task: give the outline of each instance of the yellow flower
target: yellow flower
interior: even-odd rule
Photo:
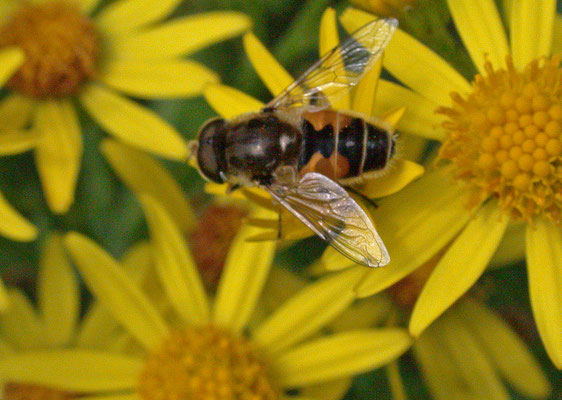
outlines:
[[[9,155],[21,153],[27,151],[32,148],[37,144],[38,139],[37,135],[23,131],[14,126],[10,126],[9,121],[14,117],[6,114],[18,111],[13,109],[8,110],[4,107],[0,107],[0,124],[7,124],[6,128],[0,135],[0,155]],[[0,235],[13,240],[22,241],[29,241],[34,240],[37,235],[37,229],[17,212],[7,201],[0,192]],[[0,88],[7,82],[13,74],[24,62],[24,54],[20,49],[14,48],[0,49]],[[0,308],[3,308],[2,303],[4,302],[0,301]]]
[[[381,115],[383,120],[390,126],[395,127],[406,110],[403,106],[382,108],[375,100],[381,64],[379,63],[366,73],[352,93],[338,100],[334,107],[338,109],[355,111],[367,117]],[[423,167],[399,156],[401,152],[410,154],[410,149],[401,150],[399,142],[398,154],[389,172],[385,175],[368,180],[361,186],[356,187],[360,192],[369,198],[378,198],[387,196],[400,190],[423,174]],[[244,47],[251,62],[258,74],[273,96],[278,95],[295,80],[290,75],[274,58],[251,32],[244,37]],[[210,84],[203,93],[211,106],[224,118],[231,118],[245,113],[259,111],[265,105],[256,99],[233,88],[216,84]],[[334,9],[327,9],[322,18],[320,28],[320,55],[323,55],[339,44],[336,16]],[[293,240],[313,235],[313,233],[288,212],[284,212],[282,220],[284,224],[282,228],[283,238]],[[272,207],[268,194],[260,190],[241,190],[264,207]],[[206,186],[208,191],[214,194],[224,194],[226,186],[210,183]],[[279,224],[276,219],[261,222],[276,231]],[[269,232],[260,239],[277,239],[277,232]]]
[[[464,298],[441,316],[416,339],[412,346],[412,354],[422,377],[434,400],[467,399],[507,400],[512,398],[507,386],[524,396],[535,399],[547,398],[551,391],[549,382],[540,365],[524,342],[503,319],[479,301],[469,298]],[[381,325],[387,325],[400,311],[394,306],[388,307],[388,298],[382,294],[362,300],[354,307],[345,312],[336,324],[336,329],[341,329],[365,320],[365,315],[376,315]],[[394,400],[404,400],[408,398],[398,365],[409,360],[399,360],[384,367]]]
[[[358,290],[363,297],[384,289],[411,272],[447,246],[446,250],[426,284],[413,311],[409,328],[416,337],[472,286],[488,265],[511,222],[526,225],[525,239],[531,301],[538,329],[549,355],[557,367],[562,368],[562,236],[560,216],[562,209],[561,182],[562,120],[562,73],[559,54],[551,57],[553,49],[559,48],[561,35],[553,36],[553,21],[557,19],[554,0],[522,0],[514,3],[509,17],[510,37],[504,31],[498,10],[492,0],[481,1],[478,6],[463,0],[449,0],[448,4],[457,29],[479,73],[471,84],[437,55],[401,30],[397,32],[387,50],[384,66],[410,89],[388,82],[379,84],[389,89],[380,97],[390,104],[410,104],[411,113],[402,121],[409,127],[408,132],[441,141],[440,157],[450,161],[380,205],[385,214],[377,219],[379,230],[394,258],[386,268],[373,272]],[[374,17],[357,10],[348,10],[341,18],[349,31]],[[334,261],[335,255],[326,254],[325,261]]]
[[[140,198],[146,215],[151,235],[152,258],[159,282],[172,310],[171,318],[166,319],[154,303],[124,271],[117,261],[92,241],[79,233],[67,233],[64,241],[77,267],[98,301],[142,347],[140,353],[102,350],[87,352],[73,349],[50,351],[33,350],[0,358],[0,380],[4,382],[22,382],[74,393],[83,393],[99,399],[161,399],[184,398],[197,399],[222,398],[286,399],[294,397],[284,391],[289,388],[304,391],[325,384],[326,391],[338,380],[389,362],[404,352],[410,346],[410,339],[405,330],[394,328],[349,330],[333,335],[325,334],[320,330],[354,300],[354,288],[365,272],[349,271],[327,277],[305,287],[257,324],[250,323],[272,263],[275,247],[273,242],[249,243],[245,240],[259,229],[245,224],[231,246],[215,298],[211,300],[205,292],[191,254],[181,232],[165,209],[152,197],[143,194]],[[271,213],[262,209],[258,215]]]
[[[82,152],[81,128],[74,102],[75,98],[102,128],[119,139],[134,146],[171,159],[184,160],[188,154],[187,146],[175,129],[154,113],[123,95],[146,99],[156,99],[192,96],[198,94],[206,83],[219,81],[217,75],[198,63],[180,58],[206,46],[239,34],[249,28],[250,22],[247,17],[234,12],[216,12],[173,19],[163,22],[179,4],[179,0],[152,1],[148,0],[120,0],[101,8],[94,16],[89,17],[99,4],[99,0],[70,1],[48,0],[33,2],[12,1],[3,1],[0,7],[0,47],[14,46],[26,52],[26,60],[8,83],[11,93],[0,102],[0,109],[18,109],[10,122],[11,128],[20,129],[29,124],[40,137],[35,150],[36,162],[47,202],[55,213],[65,213],[73,202]]]
[[[8,289],[9,309],[0,314],[0,360],[22,357],[28,352],[50,352],[72,348],[76,357],[86,360],[96,358],[92,349],[111,349],[119,346],[123,331],[105,309],[97,303],[92,303],[84,316],[80,319],[80,289],[78,280],[62,245],[61,237],[56,234],[49,234],[46,238],[41,251],[37,287],[37,308],[20,290],[13,288]],[[30,399],[61,399],[71,395],[70,393],[24,380],[2,380],[3,386],[0,390],[0,397],[5,400]],[[122,263],[125,269],[139,281],[149,267],[148,244],[141,242],[122,258]],[[57,365],[52,372],[66,368],[62,365]]]

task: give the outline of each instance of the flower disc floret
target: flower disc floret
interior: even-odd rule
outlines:
[[[151,400],[180,400],[274,400],[279,398],[277,390],[271,383],[266,365],[250,342],[242,337],[235,337],[213,326],[193,327],[172,333],[165,342],[148,357],[139,380],[139,394],[142,399]]]
[[[35,4],[26,2],[10,16],[0,28],[0,47],[11,46],[19,47],[25,52],[26,60],[9,82],[7,86],[24,94],[35,98],[60,97],[75,94],[83,82],[93,77],[95,73],[95,67],[99,51],[98,35],[93,22],[79,10],[77,6],[71,3],[54,1]]]
[[[474,194],[471,204],[478,204],[491,196],[498,198],[501,208],[513,219],[530,221],[536,216],[544,216],[558,224],[562,224],[562,70],[560,66],[560,56],[554,56],[550,59],[533,60],[522,72],[516,71],[510,56],[506,60],[507,68],[494,69],[488,61],[485,66],[486,74],[476,76],[473,86],[473,92],[464,97],[457,93],[452,93],[453,106],[437,110],[449,118],[443,124],[448,134],[440,152],[441,158],[453,161],[456,166],[456,176],[470,184]]]

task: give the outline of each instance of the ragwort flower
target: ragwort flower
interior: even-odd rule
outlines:
[[[97,303],[92,303],[84,316],[80,318],[80,293],[79,282],[63,247],[60,234],[49,234],[46,238],[41,250],[37,290],[37,307],[32,303],[21,290],[14,288],[8,289],[10,308],[0,315],[0,363],[9,364],[12,358],[19,359],[29,352],[40,352],[44,354],[52,354],[53,359],[57,357],[53,352],[71,349],[74,356],[86,362],[93,362],[97,359],[92,349],[116,349],[122,341],[122,330],[106,310]],[[0,397],[5,400],[49,400],[74,398],[76,393],[58,389],[53,385],[47,386],[24,380],[1,379]],[[150,266],[148,255],[149,245],[141,242],[122,258],[123,267],[139,282]],[[65,364],[57,364],[50,372],[55,376],[60,369],[65,369]]]
[[[150,196],[142,195],[141,199],[151,233],[151,244],[154,266],[168,302],[172,307],[173,315],[169,320],[163,317],[160,310],[123,270],[113,258],[91,240],[78,233],[67,233],[65,243],[80,272],[97,299],[141,346],[141,353],[116,353],[100,350],[86,354],[76,350],[46,351],[30,351],[0,359],[0,380],[41,385],[58,390],[109,399],[213,399],[273,399],[302,398],[283,393],[286,388],[299,389],[333,381],[386,363],[402,354],[410,346],[410,339],[404,330],[394,328],[351,330],[332,335],[321,334],[320,330],[354,300],[354,288],[365,272],[350,271],[315,282],[296,294],[258,324],[251,324],[250,320],[256,307],[274,255],[275,244],[271,242],[250,243],[245,240],[260,228],[244,225],[228,253],[225,268],[214,301],[207,297],[190,252],[179,229],[162,206]]]
[[[0,135],[0,155],[11,155],[21,153],[30,150],[37,144],[39,138],[35,134],[23,131],[12,123],[14,118],[11,114],[18,111],[13,109],[9,109],[0,106],[0,124],[4,126],[4,130]],[[34,240],[37,234],[37,229],[15,210],[0,192],[0,235],[13,240],[22,241],[27,241]],[[14,48],[0,49],[0,88],[7,82],[13,74],[24,62],[24,53],[20,49]]]
[[[368,118],[376,119],[378,115],[382,115],[381,119],[389,126],[396,127],[405,111],[404,106],[383,109],[375,102],[381,64],[380,62],[369,70],[350,94],[343,96],[332,106],[336,109],[353,111],[361,114]],[[366,179],[365,183],[355,188],[365,196],[372,199],[387,196],[400,190],[423,173],[423,167],[400,156],[401,151],[399,143],[398,154],[386,175]],[[245,50],[254,68],[273,96],[280,94],[285,88],[294,82],[293,78],[274,58],[251,32],[244,37]],[[211,106],[224,118],[232,118],[245,113],[258,111],[264,107],[263,103],[233,88],[216,84],[210,84],[203,93]],[[322,18],[320,28],[320,56],[324,55],[339,44],[336,16],[334,9],[327,9]],[[282,235],[284,239],[294,240],[313,235],[313,232],[285,210],[283,214]],[[244,193],[264,207],[273,207],[268,194],[261,190],[243,189]],[[225,194],[226,185],[210,183],[206,185],[208,191],[215,194]],[[268,221],[261,221],[265,225],[276,231],[278,227],[277,219]],[[275,240],[278,233],[273,231],[259,237],[263,239]]]
[[[551,390],[547,377],[525,343],[503,319],[478,300],[467,297],[461,300],[441,316],[414,341],[410,353],[422,378],[433,398],[437,400],[466,399],[506,400],[511,399],[510,389],[528,398],[539,399],[549,398]],[[384,326],[396,324],[397,317],[401,312],[385,293],[361,300],[347,311],[335,322],[334,327],[340,329],[360,323],[373,323]],[[394,400],[404,400],[408,398],[406,386],[400,373],[399,364],[411,363],[412,358],[406,356],[384,367]]]
[[[85,1],[48,0],[32,2],[11,0],[0,3],[0,47],[15,46],[25,52],[26,60],[8,83],[11,92],[0,104],[0,109],[10,106],[18,111],[16,130],[30,124],[40,137],[35,153],[36,162],[47,202],[54,212],[63,213],[72,205],[82,154],[81,128],[74,103],[75,98],[103,129],[126,143],[170,159],[185,160],[188,154],[187,146],[175,129],[151,111],[124,96],[146,99],[156,99],[192,96],[198,94],[206,83],[218,81],[217,75],[198,63],[180,58],[206,46],[239,34],[251,26],[248,18],[237,13],[219,12],[184,17],[162,22],[179,5],[179,0],[150,1],[142,0],[120,0],[104,7],[92,17],[93,12],[99,4],[99,0]]]
[[[386,53],[384,67],[412,90],[388,82],[383,85],[389,89],[381,97],[390,104],[409,102],[412,112],[404,122],[410,126],[417,125],[411,132],[443,142],[439,155],[444,165],[399,193],[380,207],[386,211],[378,226],[394,259],[388,267],[372,273],[358,290],[362,296],[377,292],[399,280],[442,250],[446,250],[425,286],[412,314],[410,330],[416,337],[434,320],[466,292],[484,271],[511,222],[526,223],[526,251],[531,301],[538,329],[548,353],[557,367],[562,368],[562,219],[562,72],[559,53],[552,55],[562,36],[553,36],[553,22],[556,18],[555,1],[519,1],[509,16],[510,36],[508,40],[493,0],[482,1],[479,7],[462,0],[448,0],[449,6],[458,31],[479,73],[471,84],[437,55],[405,33],[398,30]],[[350,31],[374,18],[358,10],[348,10],[342,17],[344,24]],[[338,256],[328,253],[324,260],[335,260]]]

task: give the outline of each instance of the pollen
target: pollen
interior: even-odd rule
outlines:
[[[513,219],[531,222],[535,216],[544,216],[558,224],[562,224],[562,73],[560,56],[556,55],[549,59],[543,58],[532,61],[521,71],[516,71],[510,57],[506,58],[506,69],[494,69],[488,61],[485,66],[486,73],[475,77],[472,93],[465,96],[456,93],[452,93],[453,107],[443,107],[437,110],[448,118],[443,125],[447,132],[447,137],[440,151],[440,158],[452,161],[456,166],[456,177],[467,182],[472,189],[471,204],[477,204],[492,196],[497,198],[502,209]]]
[[[139,378],[139,394],[142,399],[149,400],[271,400],[279,399],[279,393],[271,382],[266,365],[251,342],[244,338],[233,336],[213,326],[204,326],[199,328],[194,327],[172,333],[160,347],[147,357],[144,369]]]
[[[25,52],[25,62],[9,81],[7,86],[25,95],[37,98],[55,98],[76,94],[83,83],[95,75],[95,67],[99,52],[99,41],[93,22],[80,12],[77,6],[71,3],[53,1],[37,3],[23,2],[0,28],[0,47],[17,46]]]
[[[68,400],[77,398],[76,394],[49,388],[39,385],[19,383],[9,383],[4,384],[4,395],[1,399],[8,400]]]

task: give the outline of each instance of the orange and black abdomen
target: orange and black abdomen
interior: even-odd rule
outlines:
[[[360,117],[329,110],[320,112],[305,114],[302,127],[304,139],[303,149],[299,163],[299,169],[302,175],[308,172],[318,172],[336,180],[358,177],[368,172],[384,170],[394,153],[394,142],[392,134],[385,129],[369,123]]]

